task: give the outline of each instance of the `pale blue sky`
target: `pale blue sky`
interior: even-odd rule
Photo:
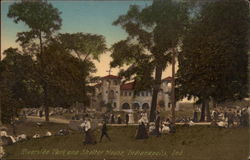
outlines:
[[[82,1],[51,1],[54,7],[58,8],[62,12],[61,16],[62,20],[62,26],[60,31],[61,33],[68,32],[68,33],[81,32],[99,34],[105,36],[108,46],[118,41],[126,38],[126,33],[118,26],[112,26],[112,22],[117,19],[119,15],[125,14],[129,8],[130,5],[135,4],[144,7],[151,4],[151,1],[88,1]],[[23,23],[15,24],[11,18],[10,20],[7,16],[9,6],[14,2],[5,1],[0,3],[2,4],[1,13],[2,22],[1,29],[1,52],[6,49],[10,47],[20,47],[15,41],[17,32],[24,31],[28,29]],[[95,75],[104,76],[109,67],[110,58],[108,53],[105,55],[101,56],[100,63],[96,62],[96,64],[98,71]],[[118,71],[118,69],[114,69],[112,74],[116,74]]]

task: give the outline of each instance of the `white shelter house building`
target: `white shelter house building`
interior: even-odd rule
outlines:
[[[96,84],[95,87],[95,92],[91,99],[91,107],[94,107],[96,109],[101,109],[101,111],[104,105],[109,103],[112,107],[114,111],[124,111],[129,112],[137,110],[141,111],[144,110],[150,110],[151,105],[152,93],[152,89],[138,92],[134,96],[134,82],[127,83],[123,84],[121,82],[121,78],[117,76],[113,75],[108,75],[106,76],[101,78],[101,82]],[[163,79],[161,85],[160,90],[158,94],[157,105],[158,103],[157,108],[161,110],[165,110],[166,111],[171,110],[171,97],[170,99],[171,91],[171,77],[168,77]],[[176,106],[176,110],[179,110],[179,104],[177,101]]]

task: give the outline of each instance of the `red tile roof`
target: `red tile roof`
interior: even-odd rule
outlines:
[[[131,83],[122,84],[120,87],[121,90],[133,90],[134,88],[134,82],[129,82]]]
[[[120,77],[113,75],[109,75],[102,77],[102,79],[122,79]]]
[[[168,76],[170,77],[167,77],[161,80],[164,81],[171,81],[172,79],[172,77]]]

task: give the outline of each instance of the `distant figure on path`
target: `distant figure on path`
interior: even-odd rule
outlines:
[[[109,140],[110,142],[111,140],[107,132],[107,127],[105,121],[101,122],[103,123],[102,126],[101,132],[100,143],[102,140],[103,136],[106,136]]]
[[[126,118],[125,116],[126,122],[127,126],[129,121],[129,116],[126,112]]]
[[[39,110],[39,117],[42,118],[43,114],[42,115],[43,111],[41,110]]]
[[[193,118],[194,122],[197,122],[198,120],[198,113],[196,109],[194,111],[194,117]]]
[[[114,114],[111,114],[111,124],[114,124],[115,122],[115,118]]]
[[[118,115],[117,123],[120,124],[122,123],[122,120],[120,115]]]

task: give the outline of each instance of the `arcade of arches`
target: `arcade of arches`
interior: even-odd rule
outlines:
[[[138,110],[142,109],[142,110],[146,109],[146,110],[150,108],[148,103],[144,103],[141,105],[138,103],[134,103],[131,105],[128,103],[123,103],[122,105],[122,109],[129,109]]]

